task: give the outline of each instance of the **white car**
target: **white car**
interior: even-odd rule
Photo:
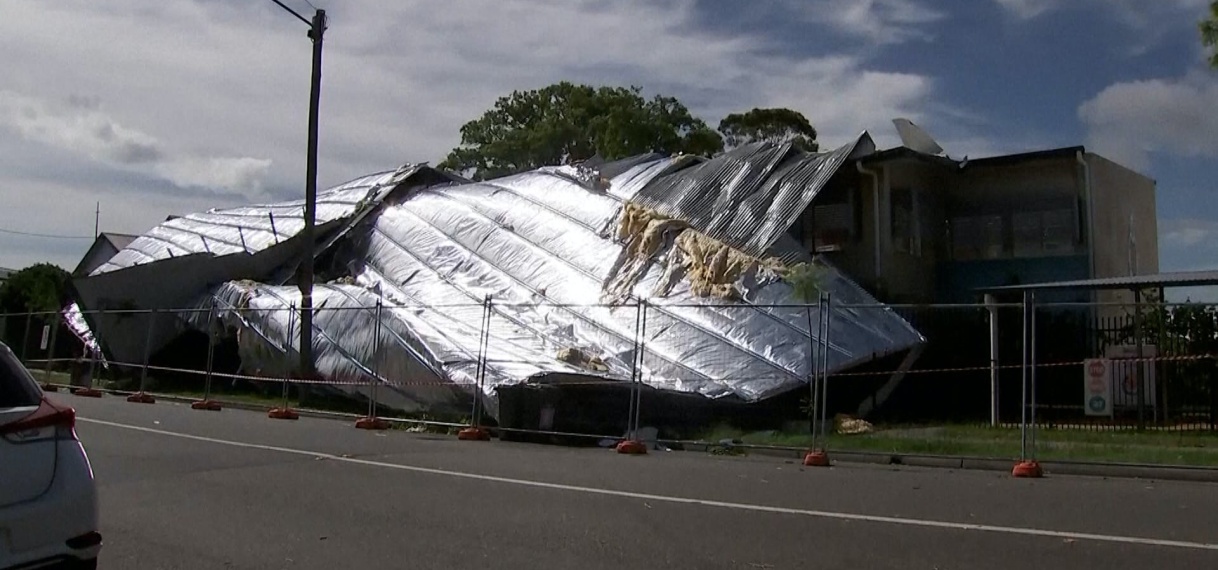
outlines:
[[[0,342],[0,570],[56,568],[96,568],[101,541],[98,525],[97,493],[92,469],[85,451],[75,433],[75,410],[49,400],[27,370],[6,345]]]

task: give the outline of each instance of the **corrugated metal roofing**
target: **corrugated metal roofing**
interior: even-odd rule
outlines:
[[[668,217],[682,220],[707,235],[755,257],[762,257],[796,220],[854,151],[859,140],[827,153],[808,154],[795,150],[790,144],[756,143],[742,146],[705,162],[653,180],[629,201]]]
[[[1140,288],[1212,286],[1218,284],[1218,270],[1203,270],[1205,271],[1173,272],[1132,276],[1051,282],[993,287],[977,289],[981,292],[1000,292],[1074,289],[1091,290],[1135,289]]]

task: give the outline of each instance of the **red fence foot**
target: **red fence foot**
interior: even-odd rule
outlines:
[[[72,391],[72,394],[77,396],[95,398],[101,398],[103,394],[100,390],[95,389],[91,388],[80,388]]]
[[[366,417],[356,420],[355,425],[356,429],[375,430],[388,430],[391,424],[386,420],[374,417]]]
[[[829,457],[825,451],[821,450],[812,450],[807,453],[804,458],[803,463],[804,466],[815,467],[827,467],[831,465]]]
[[[1039,478],[1043,477],[1043,471],[1039,463],[1033,460],[1025,460],[1015,465],[1012,471],[1012,476],[1019,478]]]
[[[197,410],[218,411],[222,410],[222,406],[220,402],[209,400],[202,400],[191,403],[191,408]]]
[[[284,407],[286,408],[272,408],[268,413],[269,418],[274,419],[295,420],[299,419],[299,414],[291,408]]]
[[[621,454],[638,455],[647,454],[647,445],[641,441],[633,440],[625,440],[620,442],[616,446],[616,451]]]
[[[478,427],[469,427],[461,429],[458,433],[458,440],[477,441],[490,441],[490,434],[486,429]]]
[[[155,399],[152,395],[142,392],[130,395],[125,399],[129,402],[146,404],[150,404],[155,403]]]

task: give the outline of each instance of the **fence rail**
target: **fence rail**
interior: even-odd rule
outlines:
[[[285,408],[314,399],[333,407],[335,398],[353,402],[352,413],[366,404],[366,416],[397,415],[401,421],[486,425],[506,434],[604,439],[607,432],[622,438],[672,442],[703,441],[709,432],[766,433],[811,447],[851,445],[840,437],[845,422],[894,437],[940,426],[960,426],[960,430],[1019,428],[1020,457],[1040,454],[1038,432],[1218,434],[1218,310],[1212,305],[1188,303],[1100,304],[1060,303],[1031,304],[871,305],[847,304],[757,306],[807,310],[808,339],[800,358],[810,358],[805,389],[786,392],[748,406],[713,398],[690,398],[674,389],[708,380],[683,369],[680,355],[647,341],[663,337],[668,346],[693,345],[707,332],[694,326],[676,327],[662,320],[663,312],[695,304],[600,304],[502,303],[489,299],[481,303],[381,303],[317,306],[315,322],[325,322],[324,316],[360,313],[374,325],[317,329],[314,342],[325,344],[328,375],[301,374],[295,365],[299,340],[295,307],[226,306],[223,320],[218,306],[84,311],[71,315],[88,324],[113,319],[126,323],[125,338],[93,337],[68,325],[59,311],[0,314],[0,337],[47,383],[84,385],[94,382],[131,393],[178,392],[205,399],[253,398]],[[828,350],[841,350],[832,334],[831,315],[863,315],[870,311],[896,312],[927,339],[914,353],[881,356],[843,370],[829,370]],[[600,354],[530,345],[523,324],[497,308],[531,311],[621,311],[622,331],[612,331]],[[436,355],[422,337],[449,339],[459,333],[478,339],[467,351]],[[452,328],[429,328],[402,315],[416,310],[449,315]],[[521,371],[554,369],[552,361],[562,361],[572,373],[542,380],[523,375],[508,383],[502,380]],[[108,358],[107,346],[122,342],[128,355],[142,353],[142,358]],[[1103,381],[1089,384],[1088,373],[1100,361],[1106,366]],[[652,371],[662,366],[675,371],[660,379]],[[740,305],[706,303],[695,306],[736,308]],[[755,380],[729,375],[712,381]],[[564,326],[594,326],[571,318]],[[728,354],[703,357],[730,359]]]

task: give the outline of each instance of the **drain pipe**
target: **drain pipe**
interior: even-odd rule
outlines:
[[[879,177],[877,172],[864,168],[860,160],[856,164],[856,168],[859,173],[865,175],[870,176],[872,180],[873,195],[874,237],[874,268],[877,290],[882,277],[881,256],[881,212],[880,203],[881,199],[880,192]]]
[[[1085,158],[1084,152],[1080,150],[1076,152],[1076,160],[1082,170],[1084,178],[1084,192],[1086,204],[1086,235],[1090,277],[1094,278],[1096,273],[1095,269],[1094,212],[1091,170]]]

